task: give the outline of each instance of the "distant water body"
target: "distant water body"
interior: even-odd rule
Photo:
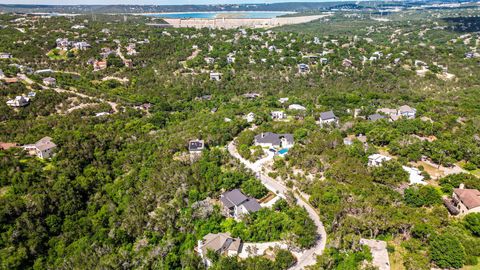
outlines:
[[[162,18],[176,18],[180,19],[195,18],[204,19],[225,18],[235,18],[250,19],[263,18],[261,19],[268,18],[274,18],[283,15],[289,14],[295,12],[253,12],[245,11],[243,12],[190,12],[168,13],[159,13],[145,14],[146,16],[150,16]]]

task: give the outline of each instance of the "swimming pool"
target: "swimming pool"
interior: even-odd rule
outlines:
[[[280,149],[278,152],[278,154],[283,155],[284,155],[289,152],[287,151],[290,149],[286,148],[282,148],[284,149]]]

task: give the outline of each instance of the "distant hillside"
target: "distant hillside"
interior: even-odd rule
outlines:
[[[32,13],[146,13],[169,12],[196,12],[219,11],[299,11],[297,12],[307,11],[341,9],[358,9],[367,8],[373,5],[377,7],[385,6],[411,6],[422,5],[426,3],[438,3],[467,2],[465,1],[450,0],[434,1],[429,1],[424,1],[365,1],[360,4],[354,1],[328,2],[294,2],[266,4],[241,4],[219,5],[16,5],[0,4],[0,11],[7,12]]]

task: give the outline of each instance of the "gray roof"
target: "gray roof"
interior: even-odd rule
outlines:
[[[368,116],[368,120],[375,121],[382,119],[385,119],[386,117],[386,116],[376,113],[377,114],[373,114]]]
[[[294,139],[292,134],[278,134],[270,132],[264,132],[266,133],[262,133],[255,136],[255,142],[260,143],[270,143],[273,145],[280,146],[281,144],[281,139],[284,138],[286,139],[288,143],[292,144],[294,143]]]
[[[221,198],[220,200],[224,203],[224,205],[228,207],[237,206],[241,204],[247,200],[248,199],[239,189],[235,189],[224,193]]]
[[[326,111],[328,112],[324,112],[320,113],[320,119],[322,120],[326,120],[335,119],[336,117],[334,113],[332,112],[334,111]]]
[[[256,199],[252,198],[250,198],[245,202],[243,204],[245,208],[246,208],[249,213],[250,211],[250,213],[259,211],[261,208],[260,204],[258,203]]]
[[[42,151],[54,148],[56,147],[56,143],[55,145],[51,140],[53,139],[49,137],[44,137],[35,143],[35,146],[41,151]]]

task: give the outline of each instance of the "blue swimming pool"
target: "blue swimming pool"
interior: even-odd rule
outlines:
[[[288,150],[288,148],[282,148],[284,149],[280,149],[278,152],[278,154],[283,155],[287,153],[288,153],[289,148]]]

